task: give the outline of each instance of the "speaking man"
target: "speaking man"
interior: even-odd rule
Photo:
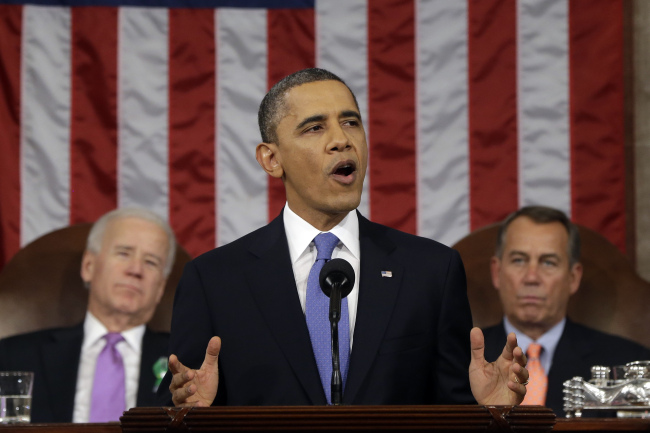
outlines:
[[[258,163],[270,176],[282,179],[288,201],[281,214],[268,225],[229,244],[206,253],[188,264],[176,293],[170,344],[170,370],[161,387],[163,401],[179,406],[238,405],[323,405],[331,403],[330,386],[331,364],[327,300],[318,286],[318,269],[331,258],[345,258],[352,266],[357,279],[350,295],[344,298],[339,333],[343,387],[342,404],[385,404],[472,403],[516,404],[524,397],[526,376],[525,357],[512,334],[495,364],[484,361],[482,331],[472,328],[463,264],[456,252],[434,241],[410,235],[369,221],[357,212],[368,160],[368,151],[363,124],[354,94],[340,78],[323,69],[307,69],[295,73],[278,82],[263,99],[258,115],[262,139],[255,152]],[[171,394],[162,387],[169,383]]]
[[[580,260],[580,241],[578,229],[563,212],[552,208],[540,206],[527,206],[509,215],[502,224],[498,235],[495,255],[491,262],[492,281],[498,292],[504,312],[503,322],[484,330],[486,346],[486,359],[495,359],[500,355],[492,346],[504,339],[507,333],[516,332],[521,347],[526,349],[529,362],[527,367],[531,375],[527,395],[523,404],[547,405],[559,416],[563,416],[563,382],[576,376],[587,379],[591,377],[590,367],[594,365],[614,366],[637,360],[650,359],[649,351],[636,343],[577,324],[566,317],[569,299],[579,288],[583,270]]]
[[[145,209],[125,208],[108,212],[94,224],[89,234],[81,265],[81,276],[89,290],[88,306],[84,322],[70,328],[48,329],[6,338],[0,342],[0,370],[34,371],[34,380],[31,418],[32,422],[98,422],[117,421],[126,409],[136,406],[153,406],[156,402],[156,387],[167,368],[165,364],[169,334],[150,331],[145,325],[151,318],[162,296],[175,256],[175,238],[169,224],[153,213]]]

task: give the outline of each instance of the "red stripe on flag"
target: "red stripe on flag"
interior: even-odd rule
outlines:
[[[267,12],[267,33],[268,55],[267,63],[268,79],[268,89],[284,77],[296,71],[306,68],[315,67],[315,40],[314,9],[272,9]],[[269,177],[268,194],[268,220],[275,218],[279,213],[286,201],[285,191],[283,183],[280,179]]]
[[[625,201],[624,106],[623,46],[623,5],[621,1],[601,0],[586,0],[579,2],[569,2],[570,18],[570,72],[571,164],[572,220],[600,232],[624,252],[626,238]]]
[[[370,170],[370,204],[371,216],[374,221],[411,233],[416,233],[416,180],[415,81],[415,6],[413,1],[391,0],[376,0],[368,3],[368,57],[369,104]]]
[[[93,221],[117,206],[117,36],[118,8],[100,7],[72,8],[72,37],[71,66],[72,80],[70,137],[71,147],[70,174],[71,178],[70,224]]]
[[[470,222],[472,230],[503,219],[518,207],[517,150],[517,131],[516,6],[515,1],[487,0],[471,0],[468,5],[469,109]]]
[[[169,143],[170,221],[179,242],[193,257],[215,247],[216,238],[215,155],[215,125],[216,99],[215,66],[216,58],[214,9],[171,9],[169,13],[170,50],[169,69]]]
[[[20,88],[22,15],[23,7],[19,5],[0,5],[0,126],[0,202],[0,270],[20,248],[20,196],[21,192],[20,177]]]

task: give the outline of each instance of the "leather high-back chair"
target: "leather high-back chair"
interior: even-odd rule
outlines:
[[[650,347],[650,283],[642,279],[624,254],[616,247],[600,234],[583,226],[578,225],[581,241],[581,261],[584,271],[580,288],[570,299],[567,315],[573,320],[605,332],[625,337]],[[503,312],[498,295],[492,284],[490,272],[490,260],[494,253],[499,225],[495,224],[478,230],[468,235],[453,246],[461,255],[467,274],[468,295],[475,327],[485,327],[498,323],[503,318]]]
[[[80,275],[81,260],[92,223],[85,223],[71,226],[48,233],[30,243],[16,253],[0,273],[0,338],[11,335],[45,328],[76,325],[83,320],[87,306],[88,294]],[[171,322],[172,307],[175,290],[184,266],[190,259],[189,254],[178,244],[176,258],[162,298],[153,317],[148,325],[154,330],[169,331]]]

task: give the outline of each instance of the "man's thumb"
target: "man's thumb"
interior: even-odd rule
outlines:
[[[218,365],[218,357],[221,347],[221,339],[215,336],[211,338],[208,344],[204,361],[203,366],[216,369]]]

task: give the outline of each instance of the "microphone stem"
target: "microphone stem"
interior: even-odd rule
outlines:
[[[330,297],[330,314],[331,336],[332,369],[331,388],[331,401],[333,405],[340,405],[342,398],[342,381],[340,369],[339,342],[338,327],[338,323],[340,319],[341,301],[341,295],[340,284],[333,284],[332,291]]]

